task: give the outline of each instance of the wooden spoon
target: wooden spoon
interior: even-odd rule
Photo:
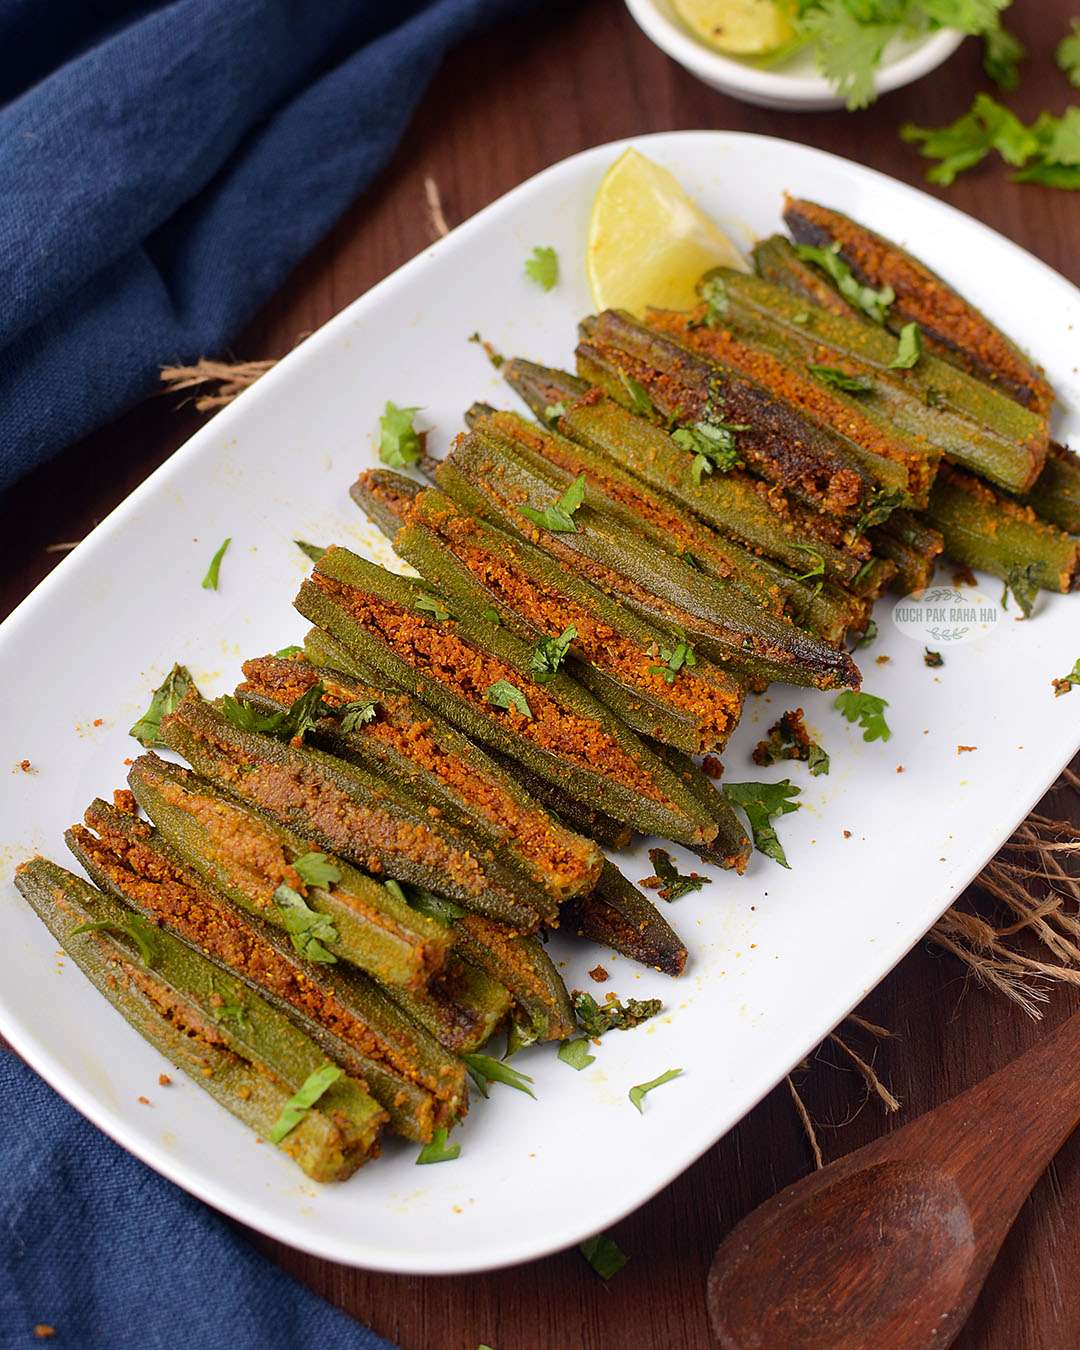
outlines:
[[[1053,1156],[1080,1121],[1080,1014],[1076,1014],[1029,1052],[954,1099],[785,1189],[744,1218],[717,1249],[708,1278],[708,1308],[713,1329],[723,1350],[913,1350],[950,1345],[966,1319],[1021,1205]]]

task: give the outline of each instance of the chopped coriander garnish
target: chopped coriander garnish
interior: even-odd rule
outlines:
[[[663,883],[658,890],[659,896],[666,901],[671,902],[689,893],[702,889],[705,884],[710,884],[712,879],[695,873],[687,875],[679,873],[670,854],[662,848],[649,849],[649,857],[659,879]]]
[[[701,421],[688,428],[679,428],[671,434],[673,442],[695,456],[691,472],[698,483],[703,472],[712,473],[715,468],[725,473],[742,466],[734,434],[748,429],[748,424],[732,424]]]
[[[323,852],[312,851],[295,858],[291,864],[305,885],[321,888],[341,881],[342,875],[340,868]]]
[[[944,664],[944,660],[940,652],[934,651],[926,647],[924,650],[924,663],[927,667],[934,668],[941,668]]]
[[[889,365],[889,369],[912,369],[920,359],[922,348],[922,336],[920,326],[915,321],[904,325],[900,331],[896,355]]]
[[[707,308],[705,320],[707,326],[714,327],[717,320],[727,315],[730,308],[730,303],[726,288],[722,280],[715,276],[705,279],[699,289],[699,293]]]
[[[383,413],[379,420],[379,456],[381,461],[396,469],[402,469],[419,461],[423,452],[423,445],[420,436],[413,427],[414,415],[422,409],[418,406],[400,407],[388,400]]]
[[[878,635],[878,627],[875,620],[869,618],[864,632],[858,639],[856,643],[856,649],[863,649],[871,645],[876,639]]]
[[[543,414],[544,421],[553,426],[564,415],[567,405],[565,401],[559,401],[544,407]]]
[[[160,954],[160,943],[156,927],[139,914],[133,914],[123,922],[107,920],[85,922],[69,931],[69,937],[85,932],[96,931],[109,931],[126,936],[135,942],[139,950],[143,966],[150,967]]]
[[[569,485],[564,493],[552,504],[542,510],[524,506],[519,508],[521,514],[536,525],[554,532],[577,532],[578,528],[573,519],[574,514],[584,500],[586,476],[583,472]]]
[[[298,697],[288,709],[262,713],[251,705],[226,694],[220,701],[220,711],[229,723],[240,730],[273,735],[281,739],[290,740],[298,737],[302,739],[309,729],[315,726],[320,717],[335,716],[336,710],[326,704],[323,699],[325,688],[320,680]]]
[[[792,546],[798,550],[807,553],[812,561],[807,571],[797,576],[796,579],[802,581],[815,577],[823,576],[825,572],[825,561],[820,552],[808,545],[796,544]]]
[[[871,384],[852,376],[837,368],[815,363],[808,363],[808,369],[819,382],[846,392],[859,393],[871,392],[873,388]]]
[[[631,1087],[628,1094],[630,1100],[639,1112],[643,1113],[642,1101],[646,1094],[671,1081],[683,1072],[681,1068],[669,1070],[649,1082]]]
[[[430,892],[414,889],[407,899],[401,885],[396,880],[388,880],[384,885],[387,890],[398,899],[409,904],[411,908],[428,918],[445,926],[451,926],[455,920],[464,916],[467,911],[453,902]]]
[[[528,1084],[534,1081],[531,1077],[524,1075],[498,1059],[480,1053],[466,1053],[461,1056],[467,1067],[468,1072],[483,1097],[488,1097],[488,1083],[493,1082],[501,1082],[536,1099]]]
[[[797,811],[800,804],[789,799],[801,793],[800,787],[785,779],[775,783],[746,782],[742,783],[723,783],[723,790],[729,801],[743,810],[749,822],[755,849],[772,858],[785,868],[789,868],[783,848],[771,823],[772,817]]]
[[[537,683],[545,683],[551,680],[558,671],[572,642],[578,635],[576,628],[571,624],[557,637],[553,636],[543,639],[533,648],[530,661],[530,672]]]
[[[849,263],[840,256],[841,245],[838,241],[826,247],[798,244],[796,250],[800,259],[813,263],[822,268],[835,283],[842,296],[865,315],[879,324],[883,324],[889,308],[895,299],[895,293],[892,287],[887,285],[879,290],[861,283],[857,280]]]
[[[659,1013],[662,1007],[661,999],[637,1000],[632,998],[622,1002],[612,998],[601,1005],[589,994],[575,989],[572,994],[572,1001],[578,1024],[588,1038],[597,1038],[612,1029],[630,1030]]]
[[[560,1043],[557,1055],[558,1059],[578,1071],[582,1071],[595,1061],[596,1057],[589,1052],[589,1039],[583,1036],[565,1040]]]
[[[679,640],[674,648],[670,649],[661,648],[660,656],[663,664],[650,666],[650,673],[662,675],[668,684],[673,684],[679,671],[686,667],[694,667],[697,663],[693,647],[688,641],[685,633],[679,630]]]
[[[440,1163],[456,1159],[460,1154],[460,1143],[447,1144],[447,1131],[445,1127],[438,1127],[434,1130],[432,1140],[422,1148],[416,1159],[416,1165]]]
[[[606,1282],[626,1264],[628,1259],[612,1238],[605,1234],[599,1234],[579,1243],[579,1249],[596,1274]]]
[[[502,622],[501,616],[498,611],[493,606],[489,606],[482,611],[482,617],[489,622],[496,626],[501,626]]]
[[[859,722],[863,729],[863,739],[868,742],[877,739],[888,741],[892,734],[883,715],[884,709],[889,706],[885,699],[866,693],[847,690],[835,697],[834,706],[851,722]]]
[[[1026,47],[1012,33],[999,25],[984,34],[982,65],[984,72],[1001,90],[1008,92],[1016,88],[1019,81],[1018,63],[1026,54]]]
[[[373,720],[376,716],[375,703],[371,701],[356,701],[339,705],[329,709],[330,715],[334,716],[339,720],[342,731],[347,733],[355,730],[360,726]]]
[[[296,1128],[331,1086],[343,1076],[343,1069],[327,1062],[309,1075],[298,1090],[285,1105],[274,1124],[268,1137],[271,1143],[277,1144]]]
[[[434,595],[421,594],[414,601],[414,608],[432,617],[438,622],[446,622],[451,618],[450,614]]]
[[[1056,698],[1071,691],[1074,685],[1080,684],[1080,660],[1078,658],[1069,674],[1063,677],[1052,679],[1052,685],[1054,689]]]
[[[276,651],[274,655],[280,658],[288,658],[302,653],[303,647],[293,644]]]
[[[642,385],[624,372],[618,371],[619,377],[631,400],[631,411],[638,415],[645,416],[651,416],[654,410],[649,395]]]
[[[337,964],[337,959],[324,944],[332,944],[338,940],[338,933],[331,920],[325,915],[312,910],[299,893],[283,883],[275,891],[273,901],[282,917],[285,929],[295,950],[302,956],[311,961],[324,964]]]
[[[1012,567],[1005,583],[1002,596],[1002,609],[1008,609],[1007,601],[1009,592],[1011,591],[1025,618],[1030,618],[1038,593],[1039,588],[1035,575],[1038,569],[1036,564],[1025,564]]]
[[[212,558],[206,574],[201,583],[202,588],[215,591],[218,589],[220,568],[223,557],[231,541],[231,537],[227,537]]]
[[[192,678],[186,667],[176,663],[159,688],[154,690],[148,709],[130,729],[128,733],[146,747],[165,747],[160,735],[161,721],[165,716],[174,712],[186,695],[195,688]]]
[[[318,562],[327,551],[326,547],[320,546],[298,539],[293,541],[296,546],[314,562]]]
[[[558,279],[558,260],[555,248],[548,246],[535,246],[531,257],[527,259],[524,266],[527,277],[549,291],[555,286]]]
[[[1056,61],[1058,66],[1066,75],[1072,85],[1080,89],[1080,20],[1073,18],[1071,22],[1071,33],[1061,40],[1056,49]]]
[[[829,773],[830,763],[829,756],[820,745],[812,741],[802,719],[802,708],[785,712],[767,733],[767,738],[758,743],[752,754],[754,762],[761,766],[767,766],[782,760],[794,760],[808,763],[811,776],[823,776]]]
[[[532,719],[532,714],[525,697],[521,690],[506,680],[499,680],[488,689],[486,695],[486,701],[494,706],[505,709],[514,708],[526,718]]]

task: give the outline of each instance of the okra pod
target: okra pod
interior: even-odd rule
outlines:
[[[1080,541],[1038,518],[1030,508],[1021,506],[981,481],[952,466],[943,466],[936,482],[925,515],[930,524],[943,534],[945,553],[965,566],[983,570],[1012,583],[1027,584],[1053,591],[1067,592],[1075,587],[1080,566]]]
[[[932,580],[937,560],[944,549],[944,539],[941,532],[913,513],[905,511],[897,511],[882,525],[871,528],[870,535],[876,551],[893,562],[898,570],[891,586],[894,591],[903,595],[925,588]]]
[[[725,744],[741,713],[744,691],[740,681],[704,660],[668,681],[658,661],[665,636],[583,579],[560,567],[543,551],[460,513],[444,495],[431,489],[418,498],[412,518],[399,535],[396,550],[424,576],[440,582],[449,603],[457,612],[497,607],[505,627],[531,646],[568,634],[567,665],[573,675],[639,733],[697,754]]]
[[[447,968],[424,989],[415,992],[385,986],[385,993],[442,1045],[458,1053],[466,1053],[477,1050],[491,1038],[510,1012],[512,999],[506,987],[456,950],[451,955]]]
[[[283,884],[298,894],[312,911],[328,917],[336,937],[323,943],[334,957],[353,963],[383,983],[416,990],[444,966],[450,944],[445,930],[418,915],[389,889],[336,858],[320,857],[338,879],[308,886],[294,864],[312,854],[310,843],[276,822],[237,805],[209,783],[183,768],[149,754],[138,757],[127,776],[133,794],[167,843],[206,880],[224,892],[232,902],[278,928],[287,929],[287,913],[274,903],[275,892]]]
[[[764,346],[790,363],[800,361],[834,369],[866,386],[859,396],[868,409],[890,421],[906,437],[924,437],[927,444],[941,450],[945,457],[1011,491],[1028,492],[1040,474],[1049,444],[1048,418],[1020,405],[1005,394],[928,352],[909,370],[890,369],[897,352],[897,340],[874,322],[848,319],[813,306],[758,277],[721,268],[702,281],[720,309],[721,321],[739,340]]]
[[[669,650],[674,652],[678,630],[685,630],[707,658],[732,664],[754,678],[777,679],[792,683],[834,687],[858,682],[858,672],[846,654],[752,604],[718,580],[709,578],[593,508],[586,485],[583,505],[574,513],[574,531],[555,531],[539,527],[519,512],[523,504],[542,512],[568,487],[568,475],[546,463],[542,470],[502,444],[496,445],[476,430],[457,441],[449,459],[483,493],[492,509],[500,513],[504,526],[528,539],[597,586],[613,590],[655,626],[667,626]]]
[[[271,736],[237,728],[214,705],[188,700],[163,722],[162,735],[169,747],[185,757],[198,774],[222,786],[232,797],[261,809],[322,849],[339,855],[368,872],[427,887],[500,920],[534,930],[539,921],[535,903],[546,904],[543,891],[462,832],[429,813],[425,804],[403,784],[304,744],[284,743]]]
[[[908,322],[917,322],[925,336],[944,351],[958,356],[976,377],[999,386],[1006,394],[1041,414],[1049,414],[1055,398],[1043,372],[1007,336],[926,265],[898,245],[839,212],[806,200],[786,198],[784,220],[797,243],[838,249],[838,257],[849,265],[857,282],[877,288],[890,287],[894,296],[886,311],[886,323],[895,330]]]
[[[148,925],[141,931],[133,928],[130,910],[61,867],[39,857],[18,866],[15,885],[89,980],[145,1039],[261,1137],[270,1137],[287,1103],[327,1062],[319,1047],[273,1005],[168,932]],[[379,1152],[379,1134],[387,1114],[356,1079],[338,1074],[300,1121],[276,1143],[315,1181],[342,1181]]]
[[[859,311],[845,299],[820,270],[800,257],[795,247],[786,237],[777,234],[760,241],[751,249],[755,272],[765,280],[819,307],[850,319],[861,318]]]
[[[673,976],[681,975],[686,963],[686,948],[655,905],[611,863],[606,863],[599,884],[589,895],[576,898],[564,907],[563,924],[579,935],[610,948],[622,955]]]
[[[716,788],[711,780],[692,758],[670,747],[653,746],[669,767],[680,776],[717,823],[717,836],[709,845],[694,847],[693,851],[705,860],[717,864],[725,869],[733,869],[741,876],[749,861],[752,850],[751,842],[724,793]]]
[[[649,309],[645,317],[648,325],[710,361],[723,364],[751,378],[861,450],[899,466],[904,477],[895,479],[894,486],[903,492],[906,506],[924,506],[942,453],[923,439],[903,436],[889,420],[862,402],[861,396],[815,377],[805,362],[791,363],[764,346],[741,342],[719,318],[713,326],[703,320],[708,309],[691,314]]]
[[[787,401],[729,367],[703,359],[621,311],[608,310],[579,324],[582,339],[576,350],[578,373],[632,410],[666,425],[674,424],[703,438],[701,445],[727,430],[733,437],[733,452],[756,475],[787,490],[805,504],[849,522],[875,523],[906,501],[906,476],[901,467],[840,439]]]
[[[476,915],[465,914],[454,922],[455,945],[492,977],[508,988],[519,1009],[528,1041],[564,1040],[575,1033],[576,1025],[569,995],[556,967],[538,938],[513,934],[506,928]]]
[[[392,542],[411,503],[423,488],[423,484],[403,474],[387,469],[378,468],[364,471],[350,489],[350,496],[387,538]]]
[[[408,1017],[359,971],[348,971],[317,958],[319,925],[297,926],[297,939],[316,959],[301,959],[276,930],[238,909],[183,861],[150,826],[127,811],[98,800],[86,812],[86,823],[66,832],[68,846],[96,884],[156,924],[162,924],[213,962],[273,999],[349,1046],[360,1076],[390,1116],[391,1128],[411,1138],[429,1139],[433,1130],[468,1108],[462,1064]]]
[[[851,583],[871,554],[869,543],[828,518],[816,516],[789,502],[782,490],[771,488],[739,471],[694,475],[694,456],[675,444],[663,429],[631,413],[614,400],[564,372],[515,361],[504,364],[503,373],[539,416],[549,413],[562,435],[597,453],[659,491],[727,537],[737,539],[756,552],[785,564],[796,575],[806,572],[810,555],[821,557],[826,578],[844,584]],[[457,487],[462,478],[445,459],[435,475],[440,487],[460,503]]]
[[[369,704],[370,718],[357,718],[347,731],[336,717],[321,718],[310,734],[314,744],[340,757],[414,785],[417,794],[452,822],[486,837],[487,843],[524,871],[533,886],[541,887],[551,902],[543,906],[542,917],[549,921],[556,919],[558,904],[568,897],[593,887],[603,858],[596,845],[558,823],[532,797],[462,733],[402,691],[381,689],[369,679],[353,679],[339,669],[322,669],[308,661],[266,657],[244,663],[245,680],[236,693],[249,698],[261,697],[289,707],[321,680],[324,702],[329,709]]]
[[[1075,451],[1057,443],[1051,443],[1043,469],[1030,492],[1019,497],[1020,503],[1033,509],[1040,517],[1068,533],[1080,534],[1080,455]]]
[[[412,579],[396,576],[339,547],[325,553],[294,602],[302,614],[377,668],[400,688],[415,694],[468,735],[523,762],[534,771],[642,831],[688,842],[708,842],[716,831],[696,801],[629,729],[562,671],[542,686],[531,681],[531,648],[497,626],[462,615],[442,621],[416,608],[416,601],[430,595],[430,589]]]

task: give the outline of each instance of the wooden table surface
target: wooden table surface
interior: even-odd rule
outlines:
[[[548,4],[471,42],[447,59],[391,164],[233,346],[243,359],[277,356],[431,241],[433,231],[423,189],[426,175],[437,181],[448,223],[458,223],[530,175],[583,148],[636,133],[685,128],[721,128],[769,134],[819,146],[921,186],[924,165],[896,133],[903,121],[942,125],[967,109],[984,80],[977,43],[968,41],[946,67],[861,113],[788,114],[746,106],[706,89],[647,42],[617,0]],[[436,1278],[398,1277],[353,1270],[298,1253],[254,1234],[251,1240],[297,1278],[407,1350],[638,1350],[681,1350],[712,1345],[703,1301],[706,1275],[714,1247],[744,1213],[813,1167],[807,1138],[783,1083],[729,1135],[663,1193],[611,1230],[630,1263],[605,1286],[575,1250],[490,1274]],[[1054,989],[1043,1024],[1034,1023],[1000,995],[966,984],[960,963],[920,944],[866,1001],[860,1013],[897,1035],[879,1045],[849,1023],[844,1036],[875,1065],[903,1105],[891,1118],[864,1096],[860,1079],[829,1042],[796,1077],[829,1161],[938,1104],[1019,1053],[1074,1008],[1079,999],[1064,987]],[[0,614],[18,602],[62,556],[48,547],[80,538],[200,425],[200,416],[165,396],[152,400],[21,482],[7,496],[0,542]],[[1080,1342],[1080,1138],[1073,1137],[1027,1202],[958,1345],[971,1350],[1067,1350]],[[1080,282],[1080,196],[1012,183],[997,159],[945,189],[929,189],[1024,246],[1074,282]],[[1044,106],[1060,113],[1069,101],[1069,86],[1053,64],[1053,49],[1075,8],[1073,0],[1016,0],[1008,19],[1031,53],[1009,105],[1028,121]],[[1076,793],[1058,793],[1054,811],[1078,818]]]

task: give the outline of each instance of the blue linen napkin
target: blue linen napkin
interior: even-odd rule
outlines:
[[[93,1127],[10,1052],[0,1051],[0,1169],[0,1344],[7,1350],[55,1345],[56,1350],[230,1350],[394,1350],[388,1342],[313,1295],[249,1246],[229,1222],[152,1171]],[[35,1327],[51,1327],[55,1334],[42,1340]]]
[[[0,0],[0,490],[67,444],[123,412],[158,385],[159,367],[219,353],[386,162],[446,49],[480,25],[528,6],[514,0],[180,0],[156,5],[115,0]]]

